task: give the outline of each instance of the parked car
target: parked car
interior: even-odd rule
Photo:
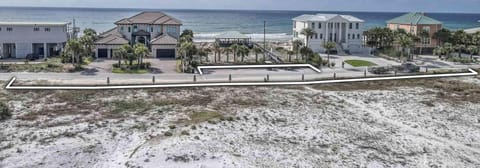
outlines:
[[[27,60],[31,61],[39,59],[41,57],[37,54],[35,54],[31,53],[33,54],[28,54],[26,57]]]
[[[416,65],[413,63],[403,63],[402,65],[397,67],[397,71],[407,73],[413,73],[418,72],[420,71],[420,67]]]

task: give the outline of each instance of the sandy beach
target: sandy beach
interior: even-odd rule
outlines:
[[[289,87],[259,87],[129,90],[91,92],[67,91],[10,91],[0,90],[0,101],[6,102],[13,115],[11,119],[0,121],[0,167],[159,167],[251,167],[458,167],[480,167],[479,103],[480,81],[477,77],[410,81],[393,81]]]

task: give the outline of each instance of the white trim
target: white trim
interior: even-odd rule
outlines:
[[[171,84],[149,85],[133,85],[111,86],[12,86],[12,85],[16,79],[15,77],[12,78],[6,87],[7,90],[95,90],[118,89],[135,89],[158,88],[174,88],[197,87],[203,87],[226,86],[267,86],[290,85],[307,85],[320,84],[339,83],[356,82],[371,81],[394,80],[409,79],[432,78],[452,77],[473,76],[477,76],[478,74],[475,70],[469,69],[469,73],[442,74],[426,75],[399,76],[395,77],[382,77],[364,78],[352,79],[330,80],[317,81],[299,82],[262,82],[254,83],[256,82],[234,83],[204,83],[182,84]]]
[[[257,68],[303,68],[309,68],[313,70],[318,73],[321,73],[322,71],[315,67],[310,64],[275,64],[273,65],[240,65],[222,66],[198,66],[197,69],[200,75],[203,75],[203,73],[202,69],[238,69]]]

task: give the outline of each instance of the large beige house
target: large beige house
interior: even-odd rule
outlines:
[[[150,50],[153,57],[158,58],[175,58],[177,54],[177,46],[180,34],[180,27],[183,23],[181,21],[162,12],[143,12],[129,18],[125,18],[115,22],[116,27],[100,35],[100,39],[95,42],[96,50],[95,54],[97,58],[112,58],[115,49],[119,48],[125,44],[133,45],[137,43],[145,44]]]
[[[68,27],[69,23],[65,22],[0,22],[0,58],[26,58],[30,54],[36,55],[40,58],[45,58],[57,55],[63,48],[69,37],[69,32]]]
[[[432,49],[439,45],[439,41],[434,38],[435,33],[442,29],[442,22],[434,19],[427,16],[423,13],[417,12],[408,13],[403,15],[387,21],[387,27],[392,30],[402,29],[411,34],[418,35],[423,29],[429,33],[429,38],[421,39],[421,43],[416,44],[417,47],[421,47],[421,46]],[[425,51],[429,52],[426,49]]]

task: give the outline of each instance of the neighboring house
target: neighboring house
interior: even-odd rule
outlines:
[[[180,34],[180,27],[183,23],[181,21],[165,14],[162,12],[143,12],[131,17],[119,20],[120,21],[115,22],[116,27],[100,35],[100,39],[95,42],[96,47],[96,51],[95,53],[97,58],[112,58],[115,49],[119,48],[125,44],[133,45],[137,43],[145,44],[150,50],[152,54],[151,55],[156,58],[175,58],[177,54],[177,46]]]
[[[476,28],[465,29],[464,31],[468,34],[473,34],[477,32],[480,32],[480,27],[476,27]],[[480,19],[478,22],[480,23]]]
[[[293,40],[299,39],[306,43],[307,41],[307,37],[301,34],[302,30],[306,28],[310,28],[316,32],[313,36],[308,39],[309,46],[313,51],[318,52],[326,52],[322,45],[326,42],[335,42],[340,47],[351,52],[361,52],[363,49],[362,43],[363,35],[363,25],[364,21],[360,19],[350,15],[326,14],[318,14],[314,15],[303,15],[293,18]]]
[[[402,29],[409,33],[416,35],[422,31],[420,30],[426,30],[429,34],[429,38],[421,39],[421,43],[417,43],[415,47],[421,47],[421,46],[432,49],[436,47],[440,43],[434,37],[435,33],[442,29],[442,22],[436,20],[427,16],[423,13],[417,12],[411,12],[413,13],[408,13],[393,19],[387,21],[387,27],[392,30]],[[425,51],[429,52],[426,49]]]
[[[68,30],[68,23],[31,22],[0,22],[0,58],[26,58],[30,54],[35,54],[42,58],[46,58],[50,56],[57,56],[64,46],[69,37]]]

